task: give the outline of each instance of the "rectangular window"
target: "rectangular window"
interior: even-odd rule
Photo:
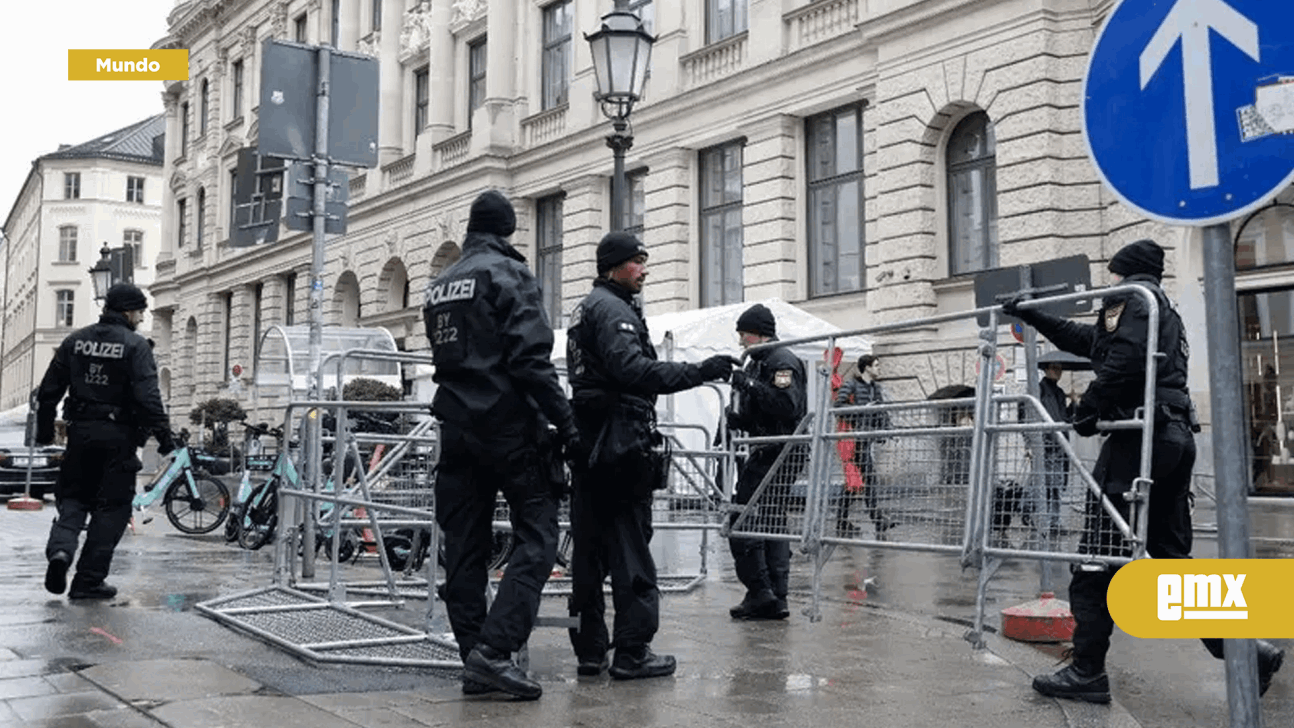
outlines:
[[[70,327],[74,326],[74,291],[70,290],[58,290],[56,293],[56,325],[66,327]]]
[[[139,230],[125,230],[123,233],[123,246],[131,250],[131,256],[134,266],[139,267],[144,267],[144,262],[142,246],[143,238],[143,231]]]
[[[127,202],[131,202],[144,204],[144,188],[145,178],[137,176],[128,176],[127,183],[126,198]]]
[[[59,245],[58,262],[77,262],[78,229],[74,226],[68,225],[59,228]]]
[[[543,8],[543,52],[541,72],[542,76],[542,111],[567,104],[571,62],[573,6],[572,0],[564,0]]]
[[[231,360],[233,317],[233,292],[227,292],[222,295],[223,301],[223,343],[222,379],[229,376],[231,365]]]
[[[189,125],[189,103],[186,101],[181,104],[180,135],[180,143],[179,156],[184,157],[187,153]]]
[[[135,266],[134,252],[131,248],[124,246],[120,248],[110,250],[109,257],[109,265],[111,269],[111,280],[114,284],[119,282],[134,283],[133,274]]]
[[[473,112],[483,104],[486,91],[487,45],[486,38],[482,38],[468,45],[469,65],[468,100],[469,104],[468,115],[468,123],[470,128]]]
[[[294,310],[296,291],[297,273],[288,273],[284,280],[284,325],[289,326],[294,325]]]
[[[254,361],[259,346],[262,322],[262,308],[264,293],[264,285],[261,281],[254,285],[253,292],[252,333],[252,341],[251,348]]]
[[[628,11],[633,14],[637,15],[643,22],[644,28],[648,33],[652,33],[654,25],[654,5],[653,0],[631,0],[628,4]]]
[[[294,27],[293,38],[297,43],[307,43],[307,31],[308,13],[303,13],[294,19]]]
[[[748,27],[747,0],[706,0],[706,33],[707,43],[715,43],[746,31]]]
[[[414,78],[415,94],[414,121],[415,136],[423,131],[428,121],[429,97],[429,71],[427,66],[415,71]]]
[[[241,59],[233,62],[231,71],[232,87],[231,120],[240,118],[243,114],[243,106],[244,64]]]
[[[735,142],[702,151],[700,157],[701,198],[700,203],[700,246],[701,260],[700,277],[701,307],[709,307],[744,301],[743,267],[743,235],[742,220],[743,186],[742,178],[743,142]]]
[[[232,168],[229,172],[229,197],[230,201],[229,210],[228,235],[232,239],[237,228],[237,170]]]
[[[195,230],[195,246],[200,250],[204,241],[205,215],[206,209],[205,188],[199,188],[198,192],[196,213]]]
[[[80,172],[64,173],[64,199],[80,199]]]
[[[548,316],[550,324],[556,327],[564,326],[562,315],[562,275],[563,195],[555,195],[538,200],[536,214],[536,265],[538,282],[540,286],[544,309]]]
[[[861,104],[832,111],[807,119],[808,239],[810,271],[810,296],[821,296],[863,290],[865,268],[863,218],[863,161]]]
[[[633,171],[625,176],[628,189],[628,203],[625,210],[625,218],[621,227],[625,231],[633,234],[641,241],[645,242],[643,237],[645,213],[645,182],[647,169]]]
[[[186,230],[186,213],[187,201],[184,197],[177,200],[177,226],[176,224],[177,233],[176,242],[177,248],[183,248],[185,244]]]

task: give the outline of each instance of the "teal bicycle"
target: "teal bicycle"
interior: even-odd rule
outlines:
[[[230,508],[230,495],[227,487],[194,464],[187,437],[183,434],[177,438],[178,447],[169,455],[169,463],[132,501],[133,508],[141,513],[161,498],[168,520],[178,530],[187,534],[204,534],[216,530],[227,518]],[[152,518],[144,518],[143,522],[148,522]]]

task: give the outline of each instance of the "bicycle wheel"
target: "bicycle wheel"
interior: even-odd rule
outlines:
[[[573,551],[573,537],[571,531],[567,528],[561,528],[558,537],[558,546],[556,554],[556,564],[564,568],[569,568],[571,558]]]
[[[245,510],[245,504],[240,504],[232,506],[225,523],[225,541],[229,544],[238,540],[243,519],[243,514]]]
[[[277,523],[277,482],[270,481],[254,489],[248,501],[239,536],[239,544],[245,549],[258,550],[273,538]]]
[[[193,490],[184,479],[178,480],[169,487],[164,497],[164,506],[168,519],[175,528],[186,534],[204,534],[213,531],[223,523],[229,513],[230,495],[226,486],[213,478],[193,475]]]

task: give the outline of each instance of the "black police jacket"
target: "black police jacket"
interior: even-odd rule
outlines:
[[[739,401],[728,423],[730,428],[742,430],[755,437],[785,435],[793,433],[807,411],[807,377],[804,362],[787,347],[754,350],[751,354],[744,370],[747,376],[744,385],[738,393]]]
[[[538,414],[560,428],[569,424],[572,418],[570,406],[561,387],[551,357],[555,336],[542,305],[541,291],[522,254],[497,235],[470,231],[465,238],[461,258],[436,278],[428,288],[424,312],[426,331],[432,350],[437,388],[431,410],[441,421],[468,429],[488,430],[514,422],[538,422]]]
[[[132,330],[124,314],[109,310],[102,315],[97,323],[73,332],[60,344],[39,386],[36,439],[38,443],[52,443],[57,403],[67,394],[64,410],[64,420],[70,423],[105,423],[142,433],[142,440],[152,433],[162,445],[171,441],[169,421],[160,396],[155,359],[146,339]]]
[[[1083,395],[1074,413],[1074,420],[1079,421],[1094,413],[1104,420],[1130,419],[1143,402],[1149,329],[1149,309],[1143,297],[1134,292],[1104,297],[1097,324],[1082,324],[1038,311],[1028,311],[1028,321],[1061,350],[1090,358],[1096,376]],[[1159,312],[1158,350],[1165,355],[1159,359],[1155,377],[1157,409],[1164,408],[1175,418],[1188,422],[1191,404],[1187,384],[1189,348],[1181,318],[1153,276],[1139,274],[1125,278],[1125,283],[1140,285],[1156,296]]]

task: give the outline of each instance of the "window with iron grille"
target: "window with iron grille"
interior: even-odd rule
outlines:
[[[59,228],[59,239],[58,262],[77,262],[78,227],[70,225],[66,225]]]
[[[473,112],[483,104],[486,92],[487,52],[487,39],[483,37],[469,44],[468,48],[469,60],[468,101],[468,125],[470,129]]]
[[[562,276],[563,194],[539,199],[536,204],[536,265],[538,282],[541,289],[543,304],[551,325],[558,327],[563,325],[562,314]]]
[[[70,172],[64,174],[64,199],[80,199],[80,181],[81,177],[79,172]]]
[[[233,62],[231,71],[232,89],[231,120],[240,118],[243,114],[244,63],[241,59]]]
[[[545,110],[558,107],[567,103],[569,86],[572,46],[573,3],[569,0],[564,0],[543,8],[543,54],[541,67],[542,79],[542,100],[541,109]]]
[[[949,226],[949,275],[957,275],[998,267],[998,229],[996,191],[995,133],[987,114],[981,111],[972,114],[958,124],[950,136],[947,151],[947,178]]]
[[[70,290],[58,290],[56,293],[56,326],[71,327],[74,325],[74,291]]]
[[[127,180],[126,201],[141,204],[145,202],[144,191],[145,178],[141,176],[128,176]]]
[[[862,105],[856,104],[806,119],[807,154],[808,244],[811,297],[863,290],[865,278],[862,123]]]
[[[415,71],[414,76],[415,97],[414,114],[414,122],[415,136],[422,132],[428,121],[429,97],[429,70],[426,66]]]
[[[706,33],[707,43],[715,43],[746,31],[748,26],[748,0],[706,0]]]
[[[700,279],[701,307],[708,307],[744,301],[743,264],[743,232],[742,221],[743,187],[742,176],[743,142],[739,141],[701,151],[700,156],[700,176],[702,187],[700,197],[700,250],[701,256]]]

